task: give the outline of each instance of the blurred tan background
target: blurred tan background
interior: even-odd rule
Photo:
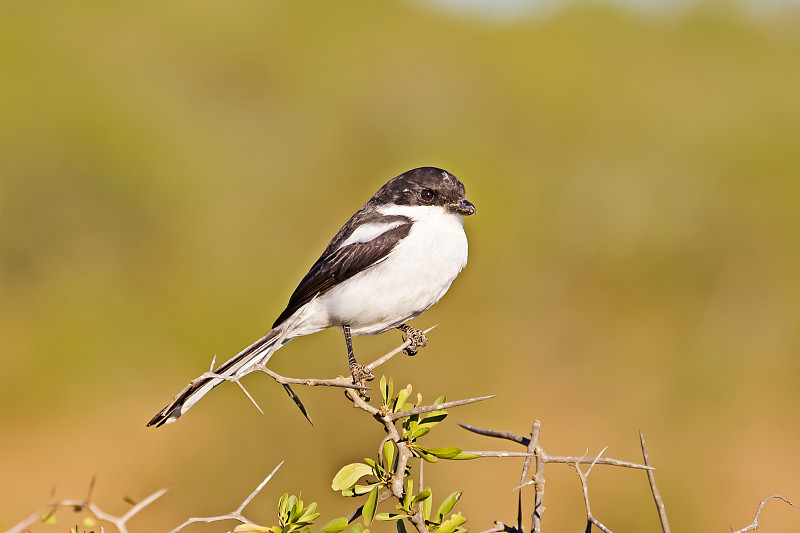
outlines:
[[[132,531],[167,531],[190,516],[223,514],[233,509],[281,459],[287,463],[249,509],[252,520],[273,524],[277,499],[285,491],[320,502],[323,521],[349,512],[356,505],[329,490],[338,467],[373,454],[382,432],[332,390],[298,390],[316,421],[312,429],[274,382],[251,376],[246,385],[268,412],[262,417],[233,385],[217,389],[175,425],[155,430],[144,423],[216,355],[223,360],[266,332],[296,284],[340,225],[386,180],[417,165],[439,165],[461,178],[479,214],[466,220],[471,262],[441,303],[414,322],[419,328],[441,323],[418,358],[398,357],[383,369],[399,386],[411,381],[427,400],[497,394],[491,402],[456,410],[428,443],[491,450],[504,444],[465,433],[455,422],[527,433],[534,419],[543,421],[542,444],[550,454],[605,453],[621,459],[640,460],[637,430],[644,431],[674,531],[725,531],[751,523],[758,501],[775,492],[800,502],[800,335],[800,11],[791,7],[758,13],[721,2],[648,12],[620,5],[552,5],[544,12],[494,18],[440,10],[420,1],[262,2],[35,3],[7,0],[0,7],[0,527],[13,525],[45,502],[53,486],[60,497],[81,497],[95,474],[97,502],[111,512],[124,513],[123,495],[139,499],[166,485],[171,491],[131,523]],[[514,520],[520,461],[491,459],[426,468],[437,502],[454,489],[466,489],[460,507],[475,532]],[[598,467],[589,479],[594,512],[614,531],[657,531],[656,515],[643,474]],[[293,342],[273,359],[275,369],[288,375],[330,377],[346,371],[343,336],[331,331]],[[577,476],[567,466],[548,466],[544,524],[548,531],[582,531],[584,518]],[[774,502],[761,515],[765,532],[797,532],[800,512]],[[399,332],[355,341],[365,361],[399,344]],[[67,531],[71,517],[64,513],[58,526],[32,531]],[[221,525],[187,531],[226,531]]]

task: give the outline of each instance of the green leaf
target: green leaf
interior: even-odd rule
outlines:
[[[437,533],[453,533],[457,527],[466,522],[466,518],[465,518],[459,513],[454,515],[453,515],[447,520],[442,523],[440,527],[437,531]]]
[[[364,521],[365,526],[369,526],[374,519],[377,505],[378,494],[380,486],[376,484],[370,492],[366,502],[362,509],[362,514]]]
[[[436,405],[441,404],[446,402],[446,397],[445,395],[441,395],[434,401],[432,405]]]
[[[412,493],[413,495],[413,479],[409,478],[407,482],[407,489],[404,491],[401,504],[399,504],[400,508],[408,512],[410,512]]]
[[[432,504],[433,498],[428,498],[422,502],[423,517],[425,520],[429,520],[431,511]],[[427,488],[427,492],[431,492],[431,488]]]
[[[242,524],[235,527],[233,531],[235,533],[267,533],[272,531],[272,529],[264,527],[251,524]]]
[[[444,516],[451,512],[456,503],[461,499],[462,493],[460,490],[449,495],[440,506],[436,512],[437,520],[441,522],[443,520]]]
[[[425,435],[429,432],[431,428],[427,426],[419,426],[410,432],[409,440],[415,440]]]
[[[396,513],[379,513],[375,515],[375,519],[383,521],[398,520],[406,517],[408,515]]]
[[[406,401],[412,392],[412,386],[409,384],[403,389],[399,391],[394,407],[393,411],[398,412],[403,409]]]
[[[393,471],[394,453],[395,450],[393,441],[388,439],[384,442],[383,449],[383,453],[385,461],[386,471]]]
[[[415,446],[414,449],[420,457],[427,462],[432,463],[438,462],[438,457],[428,453],[425,449],[421,449]]]
[[[287,505],[288,503],[288,497],[289,497],[288,493],[284,493],[282,497],[280,498],[279,503],[279,516],[284,517],[288,515]]]
[[[424,425],[432,427],[443,421],[447,416],[447,411],[435,411],[428,414],[421,421],[420,419],[419,425]]]
[[[430,488],[422,491],[413,497],[411,504],[411,507],[415,506],[416,504],[429,498],[430,498],[431,494]]]
[[[390,402],[393,396],[393,383],[392,378],[386,379],[385,375],[381,377],[379,386],[381,391],[382,398],[385,405],[389,405]]]
[[[335,476],[332,482],[332,489],[338,491],[346,489],[350,487],[358,481],[362,477],[372,473],[372,469],[369,465],[362,463],[351,463],[342,468]]]
[[[332,520],[325,524],[322,528],[318,533],[338,533],[342,531],[347,527],[348,523],[346,517],[340,517]]]
[[[355,485],[352,489],[354,493],[354,495],[358,496],[361,495],[366,494],[371,491],[375,484],[370,484],[366,485]]]
[[[429,453],[443,459],[451,459],[456,456],[460,454],[462,450],[456,447],[439,447],[441,448],[428,449],[424,450]]]
[[[349,533],[362,533],[362,529],[363,529],[360,523],[356,523],[351,529]]]

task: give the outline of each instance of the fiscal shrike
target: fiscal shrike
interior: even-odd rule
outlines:
[[[423,167],[408,171],[390,180],[344,224],[293,292],[286,307],[266,335],[214,370],[213,374],[228,377],[242,375],[292,339],[335,327],[343,330],[347,347],[349,366],[355,383],[372,378],[371,371],[357,363],[353,354],[351,335],[374,335],[396,328],[402,330],[411,342],[406,351],[412,355],[427,342],[424,333],[405,324],[439,301],[467,262],[468,246],[461,218],[475,213],[477,208],[465,198],[465,187],[455,176],[439,168]],[[203,377],[192,382],[149,422],[149,426],[174,422],[203,396],[226,379],[219,377]]]

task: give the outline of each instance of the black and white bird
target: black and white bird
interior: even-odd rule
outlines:
[[[390,180],[344,224],[296,288],[287,305],[266,335],[214,370],[214,374],[225,376],[241,375],[292,339],[334,327],[343,329],[347,346],[349,366],[355,382],[373,378],[369,370],[357,363],[353,354],[351,335],[376,335],[397,327],[413,342],[407,350],[410,355],[426,343],[424,333],[405,324],[428,309],[442,298],[467,262],[468,246],[462,223],[463,217],[476,213],[475,206],[466,199],[464,185],[449,172],[434,167],[423,167],[408,171]],[[201,398],[225,379],[206,376],[191,383],[149,422],[149,426],[174,422]]]

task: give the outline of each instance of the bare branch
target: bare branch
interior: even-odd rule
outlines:
[[[162,496],[169,489],[163,488],[153,493],[129,509],[121,518],[105,512],[90,500],[93,494],[94,482],[93,478],[88,489],[86,498],[82,500],[72,499],[57,500],[53,499],[43,508],[33,513],[24,520],[8,529],[5,533],[21,533],[27,531],[28,527],[41,520],[43,516],[52,515],[58,508],[67,507],[77,510],[86,509],[96,518],[113,524],[120,533],[128,533],[127,522],[144,508]]]
[[[253,522],[245,518],[242,514],[244,509],[272,478],[282,465],[282,460],[273,470],[250,494],[239,506],[236,510],[225,515],[210,517],[193,517],[188,519],[183,523],[172,530],[168,533],[175,533],[194,523],[209,523],[227,520],[235,520],[243,524],[253,524]]]
[[[534,455],[529,453],[523,452],[493,451],[469,451],[465,450],[461,452],[464,454],[475,455],[482,457],[494,457],[498,458],[507,457],[526,457],[524,458],[529,459]]]
[[[591,511],[588,493],[588,484],[587,479],[591,471],[607,448],[604,448],[590,465],[586,472],[583,472],[580,468],[579,461],[572,463],[580,479],[582,488],[587,518],[587,523],[586,532],[590,533],[592,524],[605,533],[612,533],[605,525],[594,517]]]
[[[659,491],[656,485],[655,478],[653,470],[648,470],[647,475],[649,484],[656,506],[662,530],[663,533],[670,533],[670,528],[667,517],[664,504]],[[649,467],[650,466],[649,457],[646,446],[645,440],[641,431],[639,433],[642,452],[645,465]]]
[[[371,371],[386,362],[394,356],[401,352],[411,345],[412,341],[411,339],[407,339],[403,344],[381,357],[365,366]],[[428,333],[438,326],[438,324],[423,331],[424,335]]]
[[[532,448],[535,454],[535,470],[532,479],[535,485],[534,504],[534,509],[532,519],[532,529],[533,533],[541,533],[541,516],[545,509],[543,501],[545,485],[544,472],[544,452],[540,444],[539,437],[541,429],[541,424],[539,420],[535,420],[531,434],[531,441],[528,447],[529,452]]]
[[[448,409],[452,407],[456,407],[490,399],[494,397],[494,395],[473,398],[448,402],[427,406],[421,406],[408,410],[390,414],[386,416],[392,421],[418,414]]]
[[[487,436],[509,440],[528,446],[530,439],[523,437],[512,432],[479,428],[474,426],[458,423],[459,426],[469,431],[480,435]]]
[[[738,530],[732,533],[744,533],[755,530],[761,527],[758,521],[761,513],[766,503],[774,499],[779,499],[783,501],[793,507],[798,509],[798,506],[794,504],[790,501],[784,497],[776,494],[777,495],[772,495],[765,499],[761,501],[759,505],[753,521],[751,524],[742,529]]]

